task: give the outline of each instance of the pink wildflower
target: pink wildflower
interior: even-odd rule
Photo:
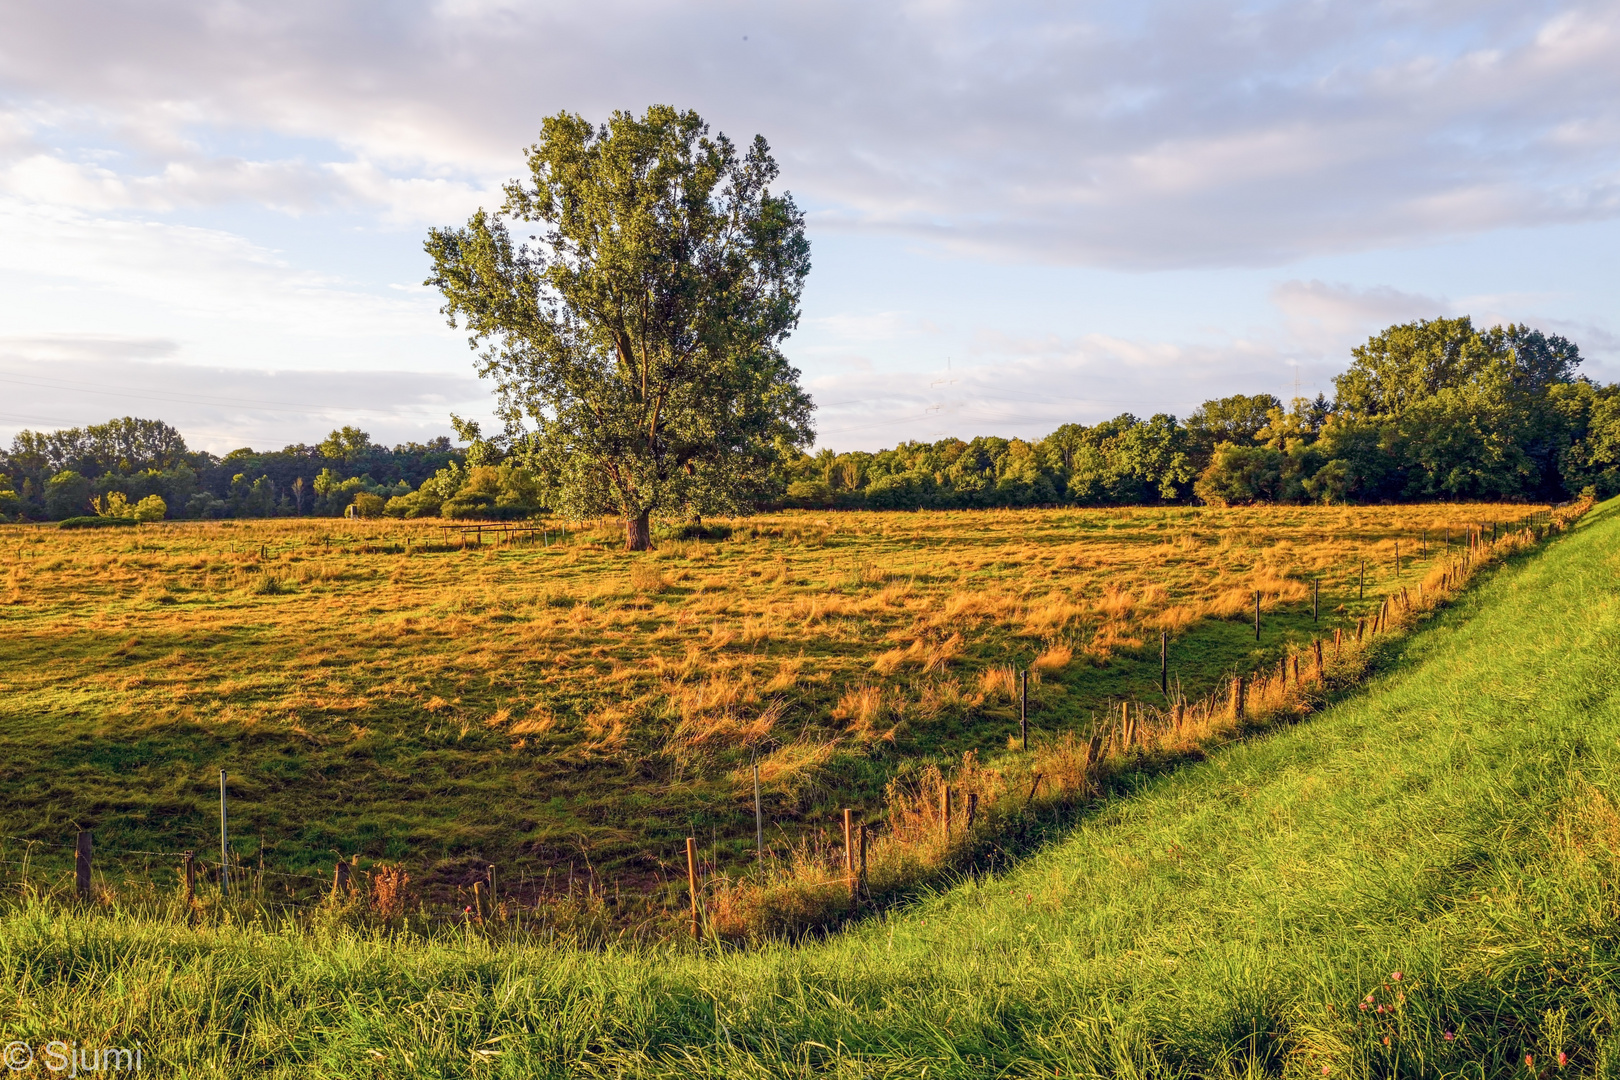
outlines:
[[[1530,1054],[1525,1054],[1525,1063],[1528,1068],[1534,1068],[1534,1057]]]
[[[1557,1058],[1559,1067],[1562,1068],[1566,1066],[1568,1061],[1567,1056],[1563,1051],[1560,1051]]]
[[[1392,973],[1391,979],[1395,981],[1400,981],[1404,974],[1400,971],[1396,971]]]
[[[1455,1037],[1454,1033],[1448,1030],[1443,1035],[1444,1040],[1448,1042],[1454,1041]]]

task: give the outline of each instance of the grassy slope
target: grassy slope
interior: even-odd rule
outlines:
[[[0,971],[17,993],[0,998],[0,1033],[34,1040],[64,1034],[92,1043],[145,1042],[148,1060],[200,1072],[270,1070],[302,1075],[641,1074],[921,1076],[1182,1074],[1525,1075],[1526,1052],[1543,1068],[1563,1049],[1577,1072],[1607,1072],[1620,1012],[1620,699],[1614,674],[1620,638],[1616,592],[1620,507],[1608,503],[1544,555],[1507,569],[1407,646],[1406,661],[1359,696],[1290,731],[1220,752],[1200,765],[1153,781],[1011,875],[966,885],[898,916],[817,945],[714,957],[672,953],[592,954],[468,943],[414,947],[55,915],[37,908],[0,921]],[[1364,1013],[1355,1006],[1370,992],[1393,1013]]]

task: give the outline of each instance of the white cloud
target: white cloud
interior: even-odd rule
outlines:
[[[489,402],[488,391],[469,373],[441,374],[405,371],[338,371],[272,370],[176,363],[184,348],[177,342],[160,338],[125,338],[111,334],[0,338],[0,432],[11,434],[25,427],[41,429],[97,423],[114,416],[131,415],[162,419],[178,428],[193,448],[222,453],[247,444],[263,449],[318,439],[329,430],[352,422],[383,442],[419,441],[449,433],[448,413],[482,416]]]
[[[1272,292],[1272,300],[1282,313],[1295,338],[1305,342],[1326,342],[1329,347],[1341,345],[1346,338],[1362,337],[1393,324],[1454,315],[1454,306],[1449,300],[1405,292],[1388,286],[1358,288],[1348,284],[1293,280],[1277,285]]]
[[[760,9],[718,1],[678,5],[611,0],[588,10],[486,2],[333,4],[294,0],[264,8],[200,0],[130,7],[105,3],[16,3],[0,14],[0,81],[33,114],[67,126],[84,115],[155,159],[155,168],[119,172],[195,199],[251,198],[290,207],[350,198],[381,208],[395,221],[458,220],[518,163],[542,116],[567,107],[601,120],[609,109],[665,101],[693,105],[738,137],[765,131],[787,165],[789,182],[833,223],[915,234],[971,253],[1123,267],[1250,265],[1519,225],[1614,216],[1620,159],[1612,134],[1620,124],[1620,4],[1369,4],[1348,0],[1255,8],[1174,0],[1124,12],[1066,11],[1035,3],[881,6],[845,2]],[[260,132],[335,146],[305,166],[243,156],[218,171],[193,158],[215,156],[201,132]],[[108,186],[98,173],[73,179],[89,199]],[[167,171],[178,160],[195,178]]]
[[[32,290],[47,300],[44,305],[12,310],[7,321],[13,330],[51,331],[66,322],[77,332],[127,333],[132,308],[143,307],[155,318],[192,324],[227,323],[237,328],[241,356],[251,360],[262,346],[304,338],[453,339],[428,295],[374,295],[334,275],[296,268],[276,253],[227,231],[153,221],[92,215],[75,210],[0,198],[0,281],[10,277],[16,289]],[[82,296],[88,288],[128,303],[107,313],[110,325],[97,325],[102,314],[82,306]],[[250,328],[265,336],[242,333]]]

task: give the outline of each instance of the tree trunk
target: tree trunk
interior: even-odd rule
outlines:
[[[626,551],[646,551],[652,548],[650,532],[650,511],[644,510],[634,517],[626,517]]]

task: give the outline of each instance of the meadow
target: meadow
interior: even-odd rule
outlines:
[[[678,905],[685,886],[684,837],[698,836],[705,872],[746,870],[754,857],[753,762],[758,762],[770,849],[781,855],[823,842],[843,805],[878,811],[889,794],[971,754],[982,763],[1012,755],[1019,726],[1017,673],[1028,668],[1032,744],[1092,735],[1124,703],[1196,699],[1337,627],[1348,627],[1461,549],[1463,535],[1545,513],[1527,505],[1451,505],[1349,508],[1197,508],[771,515],[708,525],[695,537],[668,536],[648,555],[625,555],[613,522],[576,524],[535,537],[473,540],[416,522],[303,520],[147,524],[128,531],[6,527],[0,639],[0,857],[63,876],[74,829],[94,828],[98,870],[110,883],[135,877],[172,884],[177,851],[217,852],[217,770],[229,770],[234,854],[272,896],[310,899],[342,856],[407,866],[422,897],[456,905],[496,864],[505,894],[526,902],[584,891],[631,911]],[[1170,695],[1160,693],[1160,633],[1168,635]],[[1263,609],[1260,641],[1252,626],[1255,594]]]
[[[84,909],[24,895],[0,913],[0,1030],[25,1042],[72,1036],[86,1047],[143,1045],[147,1061],[179,1076],[362,1076],[899,1077],[1610,1076],[1620,1061],[1620,697],[1612,674],[1620,649],[1620,505],[1609,502],[1545,548],[1520,551],[1407,635],[1388,638],[1382,673],[1314,716],[1220,748],[1099,805],[1062,840],[1003,874],[979,875],[819,942],[739,950],[715,944],[587,949],[507,942],[473,925],[429,937],[227,918],[186,920],[115,903]]]

